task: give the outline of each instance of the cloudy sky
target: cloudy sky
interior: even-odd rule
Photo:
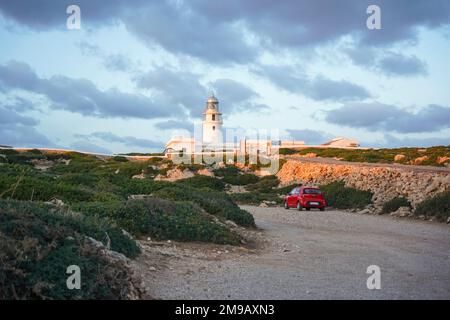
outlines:
[[[303,140],[310,144],[322,143],[331,137],[342,136],[359,139],[363,145],[376,147],[450,145],[450,1],[446,0],[328,0],[294,0],[290,1],[248,0],[213,1],[209,0],[144,0],[69,0],[2,0],[0,4],[0,144],[33,147],[60,147],[105,153],[161,151],[166,140],[173,134],[186,134],[192,130],[192,123],[199,121],[207,97],[212,90],[219,99],[225,127],[279,129],[282,136]],[[366,9],[372,3],[381,8],[381,30],[368,30]],[[81,29],[68,29],[66,8],[73,3],[81,8]]]

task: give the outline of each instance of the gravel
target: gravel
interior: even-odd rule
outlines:
[[[247,247],[220,246],[208,244],[167,242],[161,243],[147,241],[142,243],[144,253],[134,264],[135,269],[140,272],[151,296],[162,299],[450,299],[450,225],[415,220],[401,219],[386,216],[369,216],[339,211],[304,211],[242,206],[254,215],[259,231],[247,231],[246,235],[249,239]],[[378,265],[381,270],[381,290],[369,290],[365,284],[369,275],[366,271],[369,265]]]

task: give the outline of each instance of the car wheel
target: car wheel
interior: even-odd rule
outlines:
[[[324,208],[320,208],[320,211],[325,211],[325,208],[323,207]]]
[[[307,211],[310,211],[310,208],[306,208]]]
[[[289,209],[289,207],[286,201],[284,203],[284,207],[285,209]]]
[[[297,204],[297,210],[300,211],[302,210],[302,207],[299,201]]]

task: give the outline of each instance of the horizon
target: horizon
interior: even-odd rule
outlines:
[[[192,135],[194,122],[199,121],[208,96],[212,91],[219,100],[225,128],[280,130],[282,139],[304,140],[307,145],[318,145],[339,136],[360,140],[361,147],[384,148],[450,146],[450,94],[448,90],[450,63],[448,57],[450,45],[450,3],[446,1],[346,1],[338,5],[330,1],[288,1],[283,4],[233,1],[214,3],[207,1],[162,1],[158,3],[115,1],[106,4],[99,1],[0,2],[0,144],[16,147],[73,149],[105,154],[162,152],[165,144],[173,135]],[[366,23],[371,16],[366,9],[373,4],[380,7],[380,29],[369,29]],[[80,28],[69,28],[73,13],[68,5],[77,5],[80,10]]]

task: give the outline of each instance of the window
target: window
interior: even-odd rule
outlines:
[[[215,115],[213,113],[212,117],[212,121],[215,121]]]

